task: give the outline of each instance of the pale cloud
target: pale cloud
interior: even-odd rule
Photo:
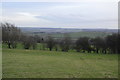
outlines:
[[[31,17],[40,16],[38,15],[25,12],[18,12],[17,14],[24,16],[28,16],[30,17],[33,16]]]
[[[25,21],[30,22],[35,22],[39,20],[32,15],[28,13],[17,13],[15,14],[13,15],[15,16],[8,16],[10,15],[3,16],[3,21],[7,21],[18,22],[27,22]]]
[[[33,27],[33,26],[37,27],[40,25],[38,24],[45,25],[46,25],[47,22],[48,24],[51,23],[50,21],[42,19],[39,19],[35,16],[40,16],[38,15],[25,12],[18,12],[12,16],[9,16],[5,15],[7,16],[2,16],[3,23],[4,22],[9,22],[17,25],[21,27],[27,27],[25,26],[29,27]],[[48,26],[48,25],[47,24],[47,26]]]

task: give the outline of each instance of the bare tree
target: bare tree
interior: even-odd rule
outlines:
[[[31,48],[36,49],[37,42],[34,37],[35,36],[22,35],[22,37],[21,38],[23,39],[21,39],[24,47],[24,49],[30,49]]]
[[[19,42],[20,37],[20,33],[21,33],[20,29],[15,26],[15,25],[8,23],[1,23],[0,25],[2,28],[2,39],[3,43],[7,43],[9,49],[10,48],[13,47],[11,48],[16,48],[17,42],[18,40]]]
[[[37,43],[41,43],[42,42],[42,38],[38,35],[35,35],[34,38]]]
[[[79,38],[76,42],[76,51],[79,52],[80,51],[85,52],[86,51],[91,52],[91,48],[89,42],[89,38],[87,37],[83,37]]]
[[[106,41],[108,49],[112,50],[109,52],[114,53],[118,53],[118,49],[119,45],[118,46],[119,42],[118,44],[119,38],[118,34],[111,34],[113,35],[109,35],[106,37]]]
[[[95,48],[96,53],[99,53],[101,50],[101,53],[106,53],[107,46],[106,45],[106,40],[105,39],[100,37],[95,37],[97,38],[92,39],[94,48]]]
[[[55,39],[55,43],[54,47],[57,52],[59,50],[59,46],[60,40],[59,39]]]
[[[60,46],[62,50],[63,51],[68,52],[69,48],[70,50],[71,41],[71,37],[67,34],[65,34],[64,37],[60,42]]]
[[[55,43],[54,39],[50,36],[48,36],[47,43],[47,47],[48,47],[51,52],[53,48],[55,44]]]

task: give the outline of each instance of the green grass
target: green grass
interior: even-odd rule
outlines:
[[[3,49],[3,78],[117,78],[118,76],[118,55],[116,54],[92,54],[86,53],[68,52],[61,52],[51,51],[33,50],[32,50],[14,49]]]

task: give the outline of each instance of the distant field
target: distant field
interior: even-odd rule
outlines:
[[[71,32],[71,33],[68,33],[71,38],[76,39],[80,37],[90,37],[90,38],[95,38],[95,37],[106,37],[107,35],[111,35],[111,33],[106,33],[106,32]],[[61,38],[61,37],[64,37],[64,34],[63,33],[60,34],[59,32],[58,34],[51,34],[51,36],[55,37],[55,38]],[[50,34],[49,35],[50,35]]]
[[[61,28],[29,28],[25,27],[27,28],[24,27],[20,29],[25,33],[29,35],[38,35],[42,37],[44,37],[51,36],[55,38],[59,38],[64,37],[64,36],[66,33],[70,35],[69,36],[73,39],[76,39],[80,37],[88,37],[92,38],[97,37],[106,37],[107,35],[111,35],[113,33],[117,33],[117,30],[115,29],[71,29],[67,28],[69,29]]]
[[[92,54],[86,53],[68,52],[59,52],[51,51],[33,50],[13,49],[11,50],[9,49],[3,49],[3,78],[117,78],[118,76],[118,58],[117,54]]]
[[[69,32],[71,33],[67,33],[72,39],[77,39],[81,37],[88,37],[92,38],[99,37],[106,37],[107,35],[111,35],[113,33],[105,32]],[[38,35],[42,37],[52,36],[52,37],[56,38],[60,38],[64,37],[64,36],[66,33],[26,33],[29,35]]]

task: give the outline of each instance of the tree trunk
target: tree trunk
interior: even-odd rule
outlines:
[[[97,48],[96,53],[98,53],[98,49]]]
[[[57,47],[56,50],[57,51],[58,51]]]
[[[8,48],[11,49],[11,45],[9,41],[8,46]]]
[[[105,51],[105,55],[107,53],[106,49]]]
[[[52,51],[52,48],[49,48],[50,51]]]

